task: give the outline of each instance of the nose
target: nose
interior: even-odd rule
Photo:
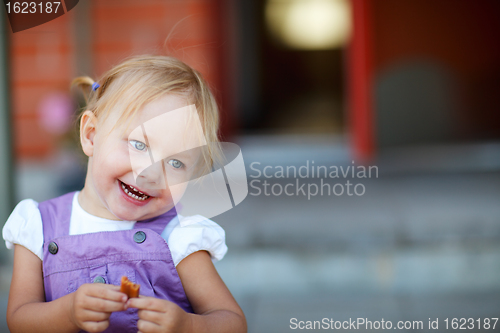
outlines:
[[[144,190],[151,189],[166,189],[168,186],[167,180],[165,176],[165,169],[162,160],[153,164],[145,169],[138,175],[137,180],[137,185],[141,188],[146,189]]]

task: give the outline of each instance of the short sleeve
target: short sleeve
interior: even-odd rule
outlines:
[[[169,225],[161,235],[165,238],[170,249],[175,266],[185,258],[191,254],[198,251],[203,250],[207,251],[210,255],[213,262],[221,260],[227,252],[227,247],[225,241],[225,232],[217,223],[199,215],[185,217],[178,215]]]
[[[41,215],[36,201],[27,198],[19,203],[9,217],[2,231],[3,238],[8,249],[12,249],[15,244],[22,245],[43,260],[43,229]]]

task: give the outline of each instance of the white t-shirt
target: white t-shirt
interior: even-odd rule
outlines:
[[[213,262],[221,260],[227,251],[227,247],[225,243],[225,232],[218,224],[199,215],[185,217],[178,214],[166,227],[161,235],[167,242],[175,265],[194,252],[202,250],[206,250],[211,256]],[[15,244],[22,245],[43,260],[43,229],[41,215],[36,201],[27,198],[18,204],[8,219],[3,229],[3,235],[7,248],[12,249]],[[92,215],[85,211],[78,203],[78,191],[73,198],[70,222],[70,235],[74,235],[105,231],[129,230],[133,228],[136,221],[109,220]]]

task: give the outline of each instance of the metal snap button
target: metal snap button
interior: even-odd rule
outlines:
[[[97,276],[93,281],[93,283],[101,283],[105,284],[106,283],[105,279],[101,276]]]
[[[49,252],[54,255],[58,252],[58,245],[54,242],[50,242],[48,248]]]
[[[139,231],[134,234],[133,238],[136,243],[143,243],[146,239],[146,235],[143,231]]]

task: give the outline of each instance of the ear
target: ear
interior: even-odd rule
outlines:
[[[93,156],[94,146],[94,139],[96,131],[97,119],[93,112],[87,110],[81,115],[80,126],[80,139],[84,154],[89,157]]]

